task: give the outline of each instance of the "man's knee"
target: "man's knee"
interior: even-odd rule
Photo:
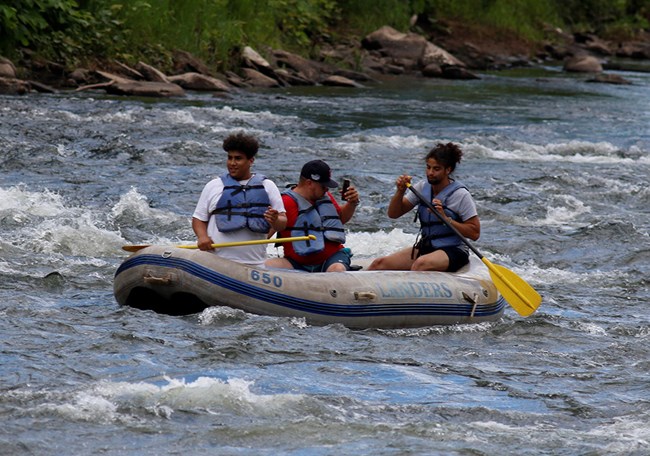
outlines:
[[[327,270],[326,272],[343,272],[347,271],[347,268],[341,263],[335,263],[331,265],[330,265]]]
[[[275,268],[293,269],[292,265],[289,261],[284,258],[269,258],[264,263],[266,267]]]
[[[411,266],[411,270],[418,271],[446,271],[448,267],[449,263],[445,253],[443,256],[437,255],[434,253],[422,256],[416,259]]]

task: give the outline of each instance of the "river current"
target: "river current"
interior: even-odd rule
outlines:
[[[650,72],[621,73],[632,85],[593,84],[550,67],[483,74],[479,81],[453,81],[398,78],[355,89],[316,87],[240,92],[225,97],[193,92],[178,100],[118,98],[95,92],[0,97],[0,455],[148,455],[171,454],[214,455],[439,455],[641,455],[650,453]],[[477,203],[483,231],[475,246],[491,261],[513,270],[542,294],[543,302],[536,314],[524,319],[509,306],[501,320],[487,324],[395,330],[352,330],[339,326],[313,326],[300,319],[266,317],[214,306],[197,315],[174,317],[118,306],[112,292],[113,273],[128,254],[120,248],[125,244],[195,242],[189,220],[204,183],[225,171],[224,136],[239,129],[259,136],[262,146],[253,168],[283,186],[296,180],[302,163],[320,157],[332,166],[335,179],[349,178],[360,191],[362,203],[348,227],[348,243],[358,258],[372,258],[412,244],[417,230],[411,214],[392,221],[384,214],[398,174],[424,177],[424,154],[438,142],[458,142],[466,153],[455,175],[468,186]]]

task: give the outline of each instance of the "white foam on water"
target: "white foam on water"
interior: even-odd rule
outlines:
[[[611,420],[585,429],[555,429],[551,434],[557,438],[562,436],[564,440],[589,444],[592,442],[604,454],[645,454],[650,446],[650,426],[648,420],[644,420],[642,416],[625,416],[621,417],[615,417]]]
[[[376,146],[393,149],[399,151],[415,149],[424,151],[426,148],[431,146],[432,142],[429,138],[424,138],[417,135],[391,135],[385,136],[370,134],[361,134],[355,133],[342,136],[334,143],[337,148],[354,152],[355,148],[361,145],[369,149],[371,149]],[[418,161],[421,158],[417,157]]]
[[[575,174],[566,177],[572,186],[597,189],[607,189],[607,196],[614,195],[620,195],[627,196],[631,194],[648,195],[650,188],[643,182],[638,182],[626,181],[616,177],[609,177],[609,175],[591,173],[587,175]],[[542,187],[545,192],[548,191],[552,193],[557,191],[557,183],[553,183]]]
[[[551,267],[547,268],[541,268],[531,260],[523,264],[508,267],[523,278],[531,281],[531,284],[547,284],[557,286],[564,284],[569,284],[573,286],[576,284],[582,284],[586,286],[590,286],[597,283],[603,285],[610,284],[615,285],[626,279],[628,275],[618,270],[610,271],[592,270],[588,272],[578,272]],[[508,264],[507,260],[504,256],[495,255],[490,258],[494,264],[502,259],[501,264]]]
[[[12,225],[12,238],[9,243],[17,248],[26,249],[34,252],[56,254],[61,253],[92,258],[104,255],[113,255],[125,242],[119,231],[114,228],[112,223],[101,209],[90,209],[72,204],[56,193],[46,189],[42,191],[31,191],[22,185],[0,189],[0,217],[10,220]]]
[[[606,142],[593,142],[573,140],[568,142],[540,145],[516,141],[508,141],[507,148],[498,148],[494,146],[495,138],[470,138],[461,146],[469,154],[475,154],[480,157],[484,157],[507,161],[568,162],[582,164],[619,164],[632,165],[636,163],[648,163],[649,158],[647,153],[643,153],[636,147],[632,147],[627,151],[623,151],[613,144]]]
[[[588,334],[595,336],[600,336],[604,337],[608,335],[606,329],[600,325],[593,323],[587,323],[579,321],[572,322],[578,331],[583,333]]]
[[[411,233],[405,233],[402,229],[396,228],[390,231],[364,232],[351,232],[346,234],[346,247],[351,248],[353,254],[359,258],[373,258],[386,255],[413,245],[417,234]]]
[[[406,337],[414,337],[418,338],[425,337],[432,335],[446,334],[450,334],[484,332],[490,332],[496,323],[492,322],[482,322],[480,323],[435,326],[416,328],[388,329],[379,329],[378,331],[383,333],[391,337],[401,338]]]
[[[557,448],[557,442],[563,441],[569,442],[563,449],[563,453],[570,454],[574,453],[579,454],[589,453],[598,454],[645,454],[649,446],[650,438],[650,427],[647,422],[637,417],[631,417],[615,418],[610,422],[589,426],[584,429],[568,427],[559,423],[556,425],[545,420],[544,416],[540,414],[538,422],[533,425],[523,424],[514,425],[493,421],[471,421],[466,423],[466,431],[472,433],[486,433],[492,435],[500,435],[521,436],[525,441],[528,448],[547,448],[552,454]]]
[[[248,134],[252,134],[261,139],[274,135],[272,125],[283,127],[290,125],[295,125],[294,134],[296,129],[302,130],[315,124],[294,115],[283,115],[271,113],[270,111],[247,111],[227,106],[219,108],[210,107],[208,108],[193,108],[196,111],[200,110],[200,117],[204,120],[198,120],[198,125],[206,128],[214,133],[218,133],[222,136],[237,130],[233,125],[241,125],[241,129],[245,129]]]
[[[235,320],[241,320],[245,319],[247,314],[242,310],[224,306],[217,306],[204,309],[198,316],[199,323],[204,326],[209,326],[217,322]]]
[[[170,110],[161,110],[160,112],[161,116],[157,118],[156,122],[168,123],[172,125],[190,125],[198,127],[202,127],[206,125],[197,119],[193,114],[191,110],[183,110],[174,109]]]
[[[8,188],[0,188],[0,211],[8,211],[15,222],[21,223],[31,215],[46,217],[55,217],[65,213],[67,209],[61,196],[46,189],[41,192],[36,192],[28,190],[23,184],[17,186]]]
[[[44,411],[54,412],[62,416],[63,418],[75,421],[82,421],[98,423],[109,423],[120,419],[120,414],[118,410],[118,405],[104,398],[84,392],[76,395],[70,403],[58,404],[59,405],[49,404],[40,407]]]
[[[105,110],[99,114],[89,113],[79,114],[65,110],[34,109],[30,111],[31,117],[40,121],[51,121],[56,119],[75,124],[89,124],[96,123],[120,125],[137,123],[138,127],[156,127],[160,125],[171,126],[192,126],[193,129],[204,128],[220,133],[231,132],[233,123],[251,124],[245,127],[248,133],[266,134],[268,129],[261,128],[256,132],[248,127],[262,123],[281,124],[289,122],[297,122],[304,126],[305,121],[296,116],[289,116],[274,114],[269,111],[252,112],[226,106],[218,108],[214,107],[189,107],[181,109],[175,109],[168,106],[161,108],[154,106],[141,107],[137,106],[124,109]]]
[[[137,120],[137,116],[135,114],[143,111],[143,108],[132,108],[123,111],[107,112],[97,115],[90,113],[79,114],[63,109],[34,108],[25,113],[32,120],[36,120],[40,122],[59,120],[66,123],[79,124],[87,124],[96,122],[109,123],[131,123]],[[97,103],[103,103],[112,104],[112,101],[97,102],[92,99],[84,101],[93,101]],[[69,99],[71,102],[73,99]]]
[[[147,220],[154,221],[161,224],[168,224],[177,221],[178,217],[176,214],[150,207],[149,202],[147,197],[139,192],[137,188],[132,187],[129,191],[121,196],[119,200],[111,209],[111,214],[114,219],[119,219],[124,216],[129,216],[136,220]]]
[[[650,426],[647,420],[639,420],[638,417],[627,417],[623,418],[616,418],[613,424],[600,426],[596,427],[588,433],[589,437],[593,437],[600,441],[602,437],[606,438],[608,443],[604,445],[605,452],[609,454],[637,454],[648,453],[650,450]]]
[[[69,399],[58,398],[55,403],[46,403],[36,407],[43,412],[59,414],[65,418],[80,421],[105,423],[114,421],[127,422],[135,420],[137,415],[143,413],[169,418],[178,411],[193,411],[201,413],[227,414],[229,413],[247,416],[264,417],[283,415],[284,411],[300,404],[304,399],[304,395],[283,393],[273,394],[259,394],[252,391],[253,382],[235,378],[224,381],[209,377],[200,377],[192,381],[164,377],[165,383],[161,385],[143,382],[117,382],[103,381],[88,389],[74,393]]]
[[[100,115],[96,116],[88,116],[84,118],[77,119],[79,122],[90,121],[94,123],[119,124],[132,124],[136,122],[142,126],[147,126],[152,123],[143,117],[144,109],[140,107],[133,107],[125,110],[105,111]]]
[[[74,255],[92,257],[113,252],[125,241],[117,232],[99,226],[93,214],[82,212],[73,217],[69,216],[64,219],[48,219],[32,228],[26,230],[27,235],[31,234],[30,239],[27,243],[35,252],[54,253],[62,252]]]
[[[5,261],[0,260],[0,274],[13,274],[17,272],[15,268],[9,263]],[[0,252],[2,252],[2,248],[0,248]]]
[[[291,318],[290,319],[290,324],[295,327],[298,328],[302,329],[312,326],[310,325],[309,325],[306,318],[304,317],[293,317]]]
[[[585,204],[573,196],[569,195],[557,195],[554,202],[548,205],[546,212],[546,218],[535,220],[532,224],[535,226],[555,226],[565,228],[572,228],[576,226],[584,225],[584,221],[581,220],[581,216],[591,212],[591,207]]]
[[[121,236],[113,230],[104,226],[99,216],[80,207],[69,206],[61,196],[46,189],[42,191],[30,191],[22,185],[5,189],[0,187],[0,214],[4,211],[17,227],[12,230],[11,244],[37,252],[55,253],[62,252],[93,257],[100,253],[113,250],[123,242]]]

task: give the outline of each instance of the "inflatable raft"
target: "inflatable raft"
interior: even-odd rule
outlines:
[[[506,303],[491,280],[488,270],[478,258],[471,258],[470,264],[455,273],[402,271],[352,271],[340,273],[308,273],[291,270],[256,268],[226,260],[211,253],[174,247],[150,246],[138,251],[126,259],[115,272],[114,291],[118,304],[173,315],[186,315],[200,312],[210,306],[228,306],[256,314],[285,317],[304,317],[308,323],[322,325],[338,323],[351,328],[401,328],[474,323],[498,320],[503,313]]]

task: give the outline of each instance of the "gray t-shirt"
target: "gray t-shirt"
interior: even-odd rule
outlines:
[[[447,207],[458,214],[463,222],[473,217],[478,215],[475,203],[468,190],[464,188],[459,188],[449,196],[446,202]],[[424,191],[425,185],[430,185],[427,180],[421,180],[412,186],[423,195]],[[405,195],[409,202],[417,206],[420,202],[417,196],[409,190]],[[433,199],[437,198],[434,194]]]

